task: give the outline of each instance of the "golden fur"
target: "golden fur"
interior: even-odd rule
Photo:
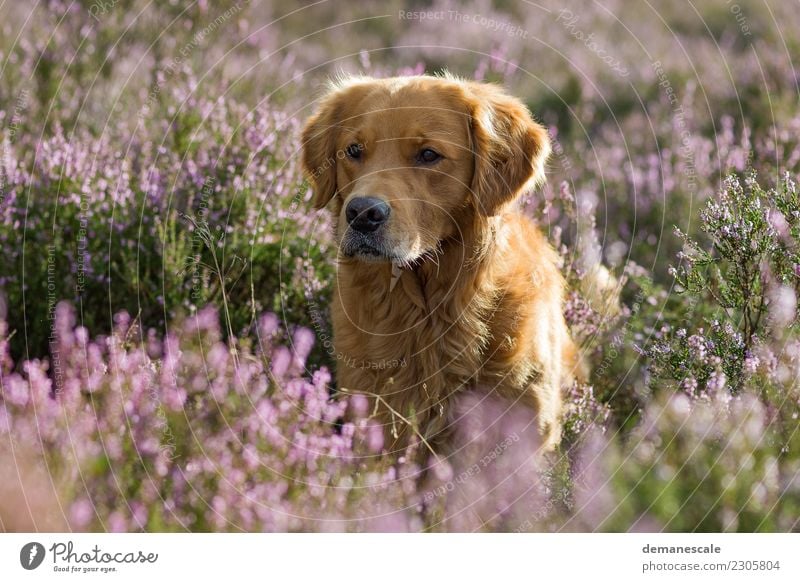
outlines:
[[[332,87],[303,131],[303,164],[313,186],[315,208],[329,207],[336,219],[335,229],[340,246],[338,274],[332,309],[338,387],[345,391],[377,395],[377,411],[385,425],[390,450],[407,444],[411,423],[434,447],[446,445],[454,394],[466,389],[490,391],[537,410],[538,428],[547,449],[560,441],[562,386],[571,376],[575,352],[562,313],[564,282],[557,265],[557,255],[537,228],[514,207],[514,200],[528,187],[542,180],[550,146],[547,131],[533,120],[524,105],[495,86],[443,77],[421,76],[389,79],[351,78]],[[391,210],[388,220],[369,242],[370,253],[360,253],[344,213],[348,202],[363,195],[387,202]],[[429,147],[444,157],[431,164],[420,161],[420,152]],[[355,143],[361,150],[359,159],[351,159],[348,153]]]

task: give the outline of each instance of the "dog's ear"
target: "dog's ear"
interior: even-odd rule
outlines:
[[[314,208],[319,209],[324,208],[336,193],[336,144],[338,128],[337,123],[340,117],[341,101],[341,90],[334,90],[325,97],[316,111],[306,123],[302,132],[302,164],[314,192],[312,202]]]
[[[357,109],[359,103],[369,95],[375,84],[375,80],[368,77],[356,77],[339,81],[321,101],[316,111],[306,123],[302,132],[302,165],[312,185],[314,193],[312,203],[315,209],[323,209],[337,192],[336,165],[343,159],[345,152],[336,148],[341,124],[353,123],[349,112]]]
[[[475,164],[472,186],[477,210],[488,217],[497,214],[505,204],[517,197],[527,187],[532,187],[544,180],[544,166],[551,149],[550,140],[546,130],[533,120],[527,108],[518,100],[503,93],[501,89],[493,85],[469,83],[467,88],[471,94],[471,135]]]

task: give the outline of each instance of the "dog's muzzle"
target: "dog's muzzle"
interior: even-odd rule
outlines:
[[[378,260],[388,258],[389,252],[385,245],[382,227],[387,223],[391,212],[390,206],[383,200],[373,197],[355,197],[345,207],[345,216],[348,226],[342,242],[342,250],[346,256]]]

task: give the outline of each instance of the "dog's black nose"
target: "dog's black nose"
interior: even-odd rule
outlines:
[[[378,229],[381,225],[387,221],[390,213],[390,208],[388,204],[380,199],[372,197],[359,197],[351,199],[346,208],[346,215],[347,223],[355,230],[362,232],[373,232]]]

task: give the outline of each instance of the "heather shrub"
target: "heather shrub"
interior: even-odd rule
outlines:
[[[492,395],[466,393],[460,397],[455,410],[456,418],[454,432],[459,446],[448,458],[432,462],[431,476],[423,486],[423,498],[431,529],[449,531],[510,531],[524,528],[542,530],[553,511],[549,504],[550,482],[543,459],[534,453],[540,442],[536,429],[536,418],[531,411],[515,407],[513,402],[504,400]]]
[[[224,313],[226,337],[253,326],[255,314],[267,309],[281,312],[300,325],[311,321],[305,305],[311,294],[324,302],[331,271],[326,253],[329,238],[319,219],[299,210],[306,197],[294,154],[298,122],[267,106],[250,112],[234,103],[191,100],[187,112],[176,116],[170,129],[164,120],[163,135],[170,135],[170,146],[151,141],[130,144],[126,154],[116,149],[111,139],[84,135],[67,137],[61,130],[39,144],[34,160],[25,155],[26,140],[7,153],[5,173],[12,176],[0,215],[0,238],[3,242],[0,286],[11,304],[25,308],[11,311],[8,324],[18,332],[12,350],[16,356],[23,352],[22,337],[27,337],[26,354],[39,357],[47,352],[48,325],[56,303],[65,299],[92,309],[81,309],[82,324],[91,329],[110,334],[111,314],[123,309],[137,318],[142,326],[163,329],[172,319],[214,302]],[[26,234],[21,242],[16,235],[21,228]]]
[[[0,529],[57,529],[131,531],[597,531],[797,531],[800,527],[800,341],[796,297],[800,289],[800,138],[795,64],[800,14],[790,3],[763,6],[754,0],[738,0],[743,22],[728,5],[648,6],[616,1],[599,3],[413,2],[365,3],[317,3],[294,12],[277,2],[191,3],[123,0],[95,15],[97,2],[3,3],[0,48],[0,348]],[[329,78],[345,72],[385,76],[441,72],[444,68],[465,78],[502,83],[529,106],[554,141],[546,185],[524,196],[523,206],[559,250],[568,287],[565,314],[588,371],[588,381],[565,386],[564,438],[558,452],[540,458],[530,412],[461,386],[453,431],[461,445],[447,457],[435,456],[419,441],[401,459],[383,456],[383,430],[371,420],[372,402],[334,386],[328,310],[336,262],[328,215],[309,210],[310,193],[299,169],[299,130]],[[400,18],[400,10],[441,10],[449,21]],[[449,15],[478,15],[500,27]]]
[[[708,250],[691,237],[677,231],[684,244],[678,267],[673,269],[679,294],[690,297],[685,303],[691,311],[685,315],[686,325],[665,325],[661,337],[647,351],[651,363],[650,370],[656,378],[678,382],[688,392],[727,387],[735,393],[743,387],[749,373],[758,367],[758,350],[774,341],[796,337],[797,315],[797,293],[800,288],[800,202],[795,181],[787,175],[778,187],[766,190],[759,185],[755,173],[748,173],[743,182],[735,176],[729,176],[718,196],[708,202],[701,215],[702,229],[711,242]]]
[[[412,463],[381,458],[382,432],[367,417],[368,407],[356,398],[331,400],[329,392],[330,375],[325,368],[307,374],[305,364],[314,340],[311,331],[300,327],[289,337],[284,336],[274,314],[262,317],[249,347],[243,340],[237,350],[222,342],[218,316],[207,307],[170,332],[162,342],[152,334],[144,334],[124,311],[117,316],[113,335],[91,339],[85,327],[75,325],[75,312],[64,302],[57,307],[55,341],[51,361],[27,361],[18,374],[5,365],[1,378],[2,435],[38,455],[61,488],[70,528],[118,531],[255,531],[385,529],[420,528],[413,477],[417,472]],[[1,345],[5,364],[9,363],[4,325]]]
[[[719,195],[709,200],[701,214],[701,228],[710,241],[708,251],[700,242],[678,231],[684,245],[679,266],[672,269],[677,285],[662,311],[643,310],[640,317],[651,322],[652,340],[638,349],[647,363],[641,396],[642,418],[630,432],[591,431],[573,467],[572,487],[574,516],[568,520],[571,528],[613,531],[796,531],[800,469],[797,428],[800,417],[800,364],[796,326],[797,260],[800,209],[795,182],[787,175],[777,188],[763,189],[752,171],[742,180],[730,175]]]
[[[649,404],[642,422],[622,445],[597,433],[590,437],[575,468],[575,514],[571,523],[574,527],[596,531],[794,531],[799,527],[797,510],[800,502],[800,463],[796,451],[790,456],[782,456],[775,428],[767,408],[759,398],[747,392],[732,398],[724,388],[703,397],[693,397],[682,394],[663,394]]]

